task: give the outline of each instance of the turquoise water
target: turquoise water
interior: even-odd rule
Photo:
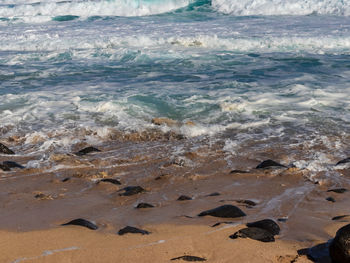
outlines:
[[[248,142],[256,141],[256,146],[263,147],[264,143],[275,143],[283,147],[306,143],[319,147],[324,152],[330,151],[339,156],[349,154],[350,106],[350,1],[331,0],[327,1],[253,0],[236,1],[230,0],[196,1],[183,0],[161,1],[62,1],[48,0],[33,3],[20,0],[0,0],[0,130],[3,138],[16,134],[24,135],[26,145],[33,143],[32,137],[39,136],[52,140],[57,147],[66,147],[73,141],[86,140],[97,143],[107,139],[111,129],[126,132],[152,129],[173,130],[190,138],[222,138],[226,148],[236,151]],[[150,121],[156,117],[165,117],[180,121],[176,127],[155,126]],[[94,132],[83,135],[81,129]],[[195,125],[184,125],[191,120]]]

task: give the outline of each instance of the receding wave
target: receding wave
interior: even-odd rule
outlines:
[[[212,7],[219,12],[240,16],[263,15],[309,15],[313,14],[326,15],[331,15],[350,16],[350,1],[346,0],[342,1],[338,0],[242,0],[238,1],[230,0],[212,0]]]

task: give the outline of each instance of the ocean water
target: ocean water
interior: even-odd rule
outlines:
[[[118,131],[124,133],[158,130],[163,133],[172,130],[185,136],[188,140],[220,142],[223,150],[234,155],[273,148],[299,156],[293,163],[299,167],[320,171],[329,169],[324,164],[330,164],[350,154],[350,0],[98,0],[90,1],[80,0],[0,0],[0,132],[3,139],[13,136],[21,136],[20,144],[12,147],[34,151],[69,151],[72,144],[83,141],[98,144],[111,139],[111,133]],[[171,127],[153,125],[151,120],[157,117],[174,119],[178,124]]]

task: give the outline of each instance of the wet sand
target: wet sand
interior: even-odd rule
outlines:
[[[194,145],[181,139],[132,140],[128,140],[104,143],[97,146],[101,151],[80,156],[73,153],[87,145],[76,145],[71,153],[61,153],[31,154],[1,155],[1,161],[15,161],[22,164],[39,163],[38,167],[0,171],[1,215],[0,220],[1,230],[0,241],[3,246],[0,262],[169,262],[173,258],[188,255],[204,258],[209,262],[310,262],[305,255],[298,255],[298,250],[315,246],[326,242],[332,238],[339,227],[348,223],[350,218],[346,217],[335,221],[332,217],[349,214],[348,205],[349,192],[339,193],[327,191],[337,187],[350,188],[347,178],[349,174],[348,168],[339,172],[344,175],[333,181],[322,176],[322,172],[311,177],[310,171],[290,168],[255,169],[264,156],[283,163],[287,155],[276,150],[265,153],[254,152],[250,155],[230,156],[217,145],[204,142]],[[282,230],[274,242],[268,243],[242,238],[233,240],[228,237],[247,223],[268,218],[276,221]],[[237,218],[197,217],[200,212],[220,206],[225,204],[236,205],[248,216]],[[99,229],[95,231],[79,226],[60,226],[64,223],[77,218],[83,218],[95,223]],[[128,225],[148,230],[151,235],[129,234],[122,236],[117,235],[118,230]],[[130,196],[122,196],[122,189],[128,186],[140,186],[146,191]],[[99,181],[104,178],[117,179],[120,185]],[[149,203],[155,207],[135,209],[139,203]],[[193,199],[182,201],[177,200],[183,194]],[[211,226],[219,222],[228,222],[215,227]],[[336,202],[327,201],[331,196]],[[330,262],[326,257],[322,262]]]

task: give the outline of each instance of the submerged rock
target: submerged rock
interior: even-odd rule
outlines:
[[[181,195],[177,200],[177,201],[181,201],[192,200],[192,198],[188,196],[184,195]]]
[[[6,146],[4,144],[0,143],[0,153],[11,155],[15,154],[15,152],[14,152]]]
[[[118,232],[118,235],[123,235],[129,233],[139,234],[146,235],[150,234],[150,232],[148,231],[137,228],[135,227],[127,226],[122,229],[121,228]]]
[[[274,235],[278,235],[280,232],[280,228],[278,224],[274,221],[270,219],[266,219],[262,220],[250,223],[246,223],[247,227],[251,227],[260,228],[268,231],[272,234]]]
[[[238,173],[242,174],[249,173],[247,171],[239,170],[232,170],[231,169],[230,174],[235,174],[237,173],[240,174]]]
[[[345,163],[350,163],[350,157],[345,159],[344,159],[336,163],[338,164],[335,165],[347,164]]]
[[[194,256],[184,255],[186,256],[182,256],[170,259],[173,261],[176,260],[182,260],[191,262],[200,261],[206,261],[206,259],[204,258],[199,257],[195,256]]]
[[[76,155],[81,156],[85,155],[92,152],[100,152],[102,151],[94,147],[90,146],[88,147],[87,147],[75,153]]]
[[[235,206],[231,205],[224,205],[216,208],[204,211],[197,215],[200,216],[206,216],[208,215],[216,217],[227,218],[233,218],[246,216],[246,215],[242,210]]]
[[[241,238],[248,238],[263,242],[273,242],[275,241],[274,236],[273,234],[266,230],[261,228],[253,227],[249,227],[240,230],[233,234],[234,235],[228,236],[232,239]]]
[[[349,263],[350,261],[350,224],[348,224],[337,231],[335,237],[331,243],[329,248],[330,256],[333,262],[338,263]]]
[[[137,209],[144,208],[152,208],[155,207],[151,204],[147,203],[139,203],[136,207]]]
[[[240,203],[245,204],[249,206],[256,206],[256,203],[254,201],[248,200],[236,200],[237,203]]]
[[[330,202],[334,202],[333,203],[337,201],[332,197],[327,197],[326,200]]]
[[[337,188],[335,189],[331,189],[326,192],[328,192],[343,193],[349,190],[345,189],[346,188]]]
[[[82,226],[88,228],[92,230],[96,230],[99,228],[96,225],[91,222],[81,218],[77,219],[75,219],[67,223],[61,225],[64,226],[69,225],[73,225]]]
[[[341,216],[336,216],[331,219],[333,220],[339,220],[350,216],[350,215],[339,215]]]
[[[220,193],[216,192],[214,192],[208,195],[207,196],[207,197],[220,196]]]
[[[11,168],[17,168],[24,169],[25,167],[13,161],[5,161],[4,160],[3,165],[8,167]]]
[[[137,186],[129,186],[127,187],[126,187],[120,190],[120,191],[124,191],[125,192],[118,195],[122,196],[129,196],[144,192],[145,192],[145,189],[141,188],[143,187]]]
[[[177,121],[167,118],[163,117],[164,118],[155,118],[151,120],[152,124],[160,126],[160,125],[164,125],[171,126],[178,125]]]
[[[287,167],[281,164],[269,159],[270,160],[266,160],[260,163],[256,168],[257,169],[271,168],[276,167],[280,167],[287,168]]]
[[[102,179],[98,182],[106,182],[111,183],[117,185],[121,185],[120,181],[116,179],[109,178],[106,178]]]

